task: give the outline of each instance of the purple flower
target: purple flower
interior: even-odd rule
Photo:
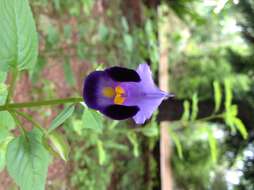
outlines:
[[[145,120],[151,117],[153,113],[164,99],[170,96],[168,93],[164,92],[157,88],[153,81],[152,76],[151,70],[147,64],[140,64],[136,70],[137,71],[121,67],[112,67],[107,69],[103,71],[95,71],[89,74],[85,80],[84,85],[83,94],[84,100],[88,107],[94,109],[98,110],[105,115],[113,119],[120,120],[126,119],[132,117],[137,124],[143,124]]]

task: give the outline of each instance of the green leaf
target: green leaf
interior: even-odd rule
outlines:
[[[196,93],[192,96],[192,112],[190,117],[191,121],[193,121],[197,118],[198,112],[198,97]]]
[[[106,25],[101,23],[99,26],[98,31],[99,39],[102,41],[106,41],[108,38],[109,34],[109,30]]]
[[[124,42],[126,46],[126,48],[130,53],[132,51],[133,47],[133,40],[132,36],[128,34],[124,34]]]
[[[97,141],[97,149],[98,153],[99,163],[101,165],[105,164],[106,160],[106,153],[104,148],[103,145],[102,141],[98,140]]]
[[[64,26],[64,39],[70,39],[71,38],[72,30],[72,26],[68,24]]]
[[[87,15],[88,13],[89,15],[92,10],[93,6],[95,2],[94,0],[82,0],[83,6],[83,10],[86,15]]]
[[[53,0],[53,4],[56,10],[59,11],[61,10],[61,7],[60,0]]]
[[[7,72],[4,72],[0,71],[0,83],[4,83],[7,77]]]
[[[11,67],[20,70],[31,69],[36,62],[38,51],[38,41],[37,34],[33,17],[28,1],[29,0],[0,0],[0,43],[0,71],[7,71]]]
[[[51,143],[51,146],[56,153],[65,161],[67,161],[69,157],[70,149],[70,147],[65,137],[61,134],[55,131],[53,131],[48,137]]]
[[[58,44],[59,40],[59,32],[57,28],[53,25],[50,24],[48,28],[47,35],[47,43],[51,46],[49,47],[53,46],[57,46],[55,45]]]
[[[136,133],[132,132],[129,132],[128,134],[128,138],[131,143],[133,147],[133,155],[136,157],[140,156],[139,155],[139,145]]]
[[[84,126],[82,120],[74,119],[72,121],[73,130],[79,135],[82,135],[82,131],[84,127],[82,126]]]
[[[218,81],[214,81],[213,83],[214,93],[214,99],[215,105],[214,112],[218,112],[220,108],[222,100],[222,94],[220,85]]]
[[[56,129],[58,127],[66,121],[72,114],[75,108],[75,105],[71,105],[69,106],[68,106],[59,114],[57,116],[52,122],[48,130],[49,133]]]
[[[232,94],[232,90],[231,81],[229,79],[225,79],[224,83],[225,89],[225,109],[228,110],[230,109],[232,103],[232,99],[233,95]]]
[[[12,136],[8,136],[6,137],[5,137],[4,141],[1,142],[1,138],[0,141],[0,172],[4,169],[6,162],[6,153],[8,144],[13,138]],[[0,128],[0,133],[2,133],[1,130]]]
[[[0,105],[4,105],[6,101],[8,93],[8,89],[6,84],[2,83],[0,83]]]
[[[12,116],[9,112],[5,111],[0,111],[0,129],[3,128],[7,129],[8,130],[14,129],[15,127],[15,122]]]
[[[82,118],[84,129],[92,129],[96,131],[101,132],[103,128],[102,118],[100,114],[96,111],[88,108],[84,108],[86,109],[84,110]]]
[[[238,106],[236,105],[232,105],[228,108],[228,112],[231,114],[232,117],[236,117],[238,113]]]
[[[21,190],[34,190],[36,186],[36,190],[45,190],[45,183],[47,174],[48,166],[50,158],[48,153],[41,143],[42,135],[38,129],[34,129],[34,130],[16,138],[12,140],[9,144],[7,148],[7,153],[6,157],[7,163],[7,169],[10,175],[20,187]]]
[[[156,112],[153,116],[151,122],[147,125],[141,129],[141,131],[145,136],[150,137],[157,137],[159,134],[159,128],[156,120],[158,112]]]
[[[29,75],[32,82],[34,84],[39,80],[41,79],[41,75],[42,71],[44,68],[47,62],[45,61],[47,61],[44,57],[40,56],[38,56],[38,60],[34,67],[34,69],[29,72]]]
[[[179,137],[178,139],[178,135],[170,128],[168,128],[169,133],[176,147],[177,153],[179,158],[182,159],[183,159],[183,154],[182,147]]]
[[[244,139],[246,140],[248,137],[248,133],[245,126],[242,121],[238,118],[234,118],[233,122],[237,129],[239,131],[243,138]]]
[[[184,110],[183,114],[181,118],[181,120],[186,121],[188,121],[190,116],[190,105],[189,101],[185,100],[183,104]]]
[[[218,156],[217,149],[217,142],[210,129],[208,129],[208,136],[210,151],[212,160],[215,164],[217,161]]]
[[[121,17],[121,23],[125,33],[128,33],[129,31],[129,26],[127,21],[125,17]]]
[[[227,108],[224,114],[224,119],[227,125],[230,127],[232,132],[235,132],[235,126],[234,121],[238,113],[238,109],[237,105],[231,105],[231,106]]]

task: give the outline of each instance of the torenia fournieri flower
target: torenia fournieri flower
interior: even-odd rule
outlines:
[[[147,64],[140,64],[136,70],[137,71],[121,67],[111,67],[103,71],[95,71],[89,74],[86,78],[84,82],[84,86],[83,93],[84,100],[88,107],[99,111],[105,115],[113,119],[117,120],[121,120],[129,118],[133,118],[137,124],[143,124],[145,120],[151,117],[153,113],[161,103],[164,100],[172,95],[166,92],[162,91],[156,87],[152,78],[152,74],[150,69]]]

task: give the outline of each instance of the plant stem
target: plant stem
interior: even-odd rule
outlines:
[[[224,114],[223,112],[222,114],[212,115],[207,117],[201,118],[196,120],[195,122],[206,121],[210,121],[208,120],[223,118]]]
[[[23,128],[21,123],[18,119],[15,112],[11,111],[9,113],[11,114],[15,121],[15,122],[19,129],[21,133],[21,134],[25,135],[26,134],[26,130]]]
[[[25,108],[38,107],[45,106],[49,106],[61,104],[72,103],[78,103],[83,101],[83,98],[79,97],[75,98],[69,98],[61,99],[49,100],[45,100],[33,102],[15,103],[8,104],[1,106],[0,107],[0,111],[15,109]]]

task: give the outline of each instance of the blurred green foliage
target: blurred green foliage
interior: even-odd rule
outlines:
[[[141,130],[137,128],[130,129],[129,127],[132,123],[125,123],[116,121],[112,122],[104,119],[102,115],[92,110],[85,108],[84,112],[78,118],[74,118],[68,123],[64,127],[68,135],[69,141],[71,144],[72,153],[70,158],[74,165],[73,171],[71,175],[71,185],[80,189],[106,189],[110,188],[121,189],[152,189],[157,179],[155,178],[157,170],[153,155],[150,151],[153,147],[154,141],[157,133],[151,133],[151,126],[146,126]],[[146,143],[150,141],[152,147],[148,150],[140,150],[140,144]],[[148,152],[143,156],[140,151]],[[145,173],[149,173],[148,177],[144,178]],[[156,125],[155,120],[152,125]],[[149,164],[148,168],[145,166]]]
[[[176,188],[189,190],[204,189],[253,189],[253,157],[244,157],[244,152],[254,149],[251,145],[253,136],[253,130],[246,126],[239,116],[239,108],[236,101],[246,102],[254,108],[253,93],[254,77],[253,79],[254,6],[252,0],[241,0],[238,5],[231,1],[227,1],[223,7],[219,8],[219,1],[213,5],[208,5],[202,1],[190,0],[181,0],[177,1],[165,1],[172,10],[176,23],[168,38],[170,46],[169,61],[170,90],[175,94],[177,99],[183,100],[183,111],[181,119],[171,123],[169,133],[173,143],[172,165]],[[29,71],[30,78],[34,86],[32,93],[33,99],[50,99],[56,96],[56,87],[51,80],[42,79],[45,67],[52,63],[52,59],[63,68],[65,83],[73,90],[71,94],[75,95],[80,93],[76,86],[79,81],[77,75],[72,66],[72,59],[76,58],[90,70],[99,69],[114,65],[122,65],[133,69],[139,64],[146,61],[150,63],[155,77],[158,72],[159,55],[158,32],[158,25],[157,10],[140,1],[142,22],[137,24],[136,20],[132,20],[123,12],[132,12],[121,0],[107,1],[106,6],[98,5],[99,1],[91,0],[79,0],[75,1],[67,0],[30,0],[34,14],[40,41],[40,51],[37,63],[33,69]],[[113,122],[104,118],[97,112],[81,106],[76,109],[74,117],[69,118],[75,107],[68,107],[56,117],[51,124],[51,129],[57,129],[65,120],[64,130],[51,133],[49,137],[50,142],[44,142],[51,153],[65,160],[69,158],[71,163],[70,184],[75,189],[124,189],[151,190],[159,187],[159,155],[157,151],[159,140],[159,127],[155,116],[144,126],[137,127],[131,122]],[[0,113],[0,127],[0,170],[6,165],[5,157],[7,145],[13,137],[10,131],[14,128],[12,118],[4,112]],[[5,82],[7,73],[0,71],[0,105],[5,103],[8,92],[8,87]],[[207,110],[200,110],[199,105],[204,101],[213,101],[212,114],[206,118],[199,118],[199,114]],[[226,174],[231,170],[240,170],[242,174],[241,181],[234,184],[226,179]],[[47,117],[53,114],[51,110],[41,112],[42,117]],[[236,166],[237,160],[244,162],[241,168]],[[10,120],[8,126],[6,131],[5,120]],[[105,8],[101,11],[98,7]],[[82,77],[87,73],[81,73]]]

